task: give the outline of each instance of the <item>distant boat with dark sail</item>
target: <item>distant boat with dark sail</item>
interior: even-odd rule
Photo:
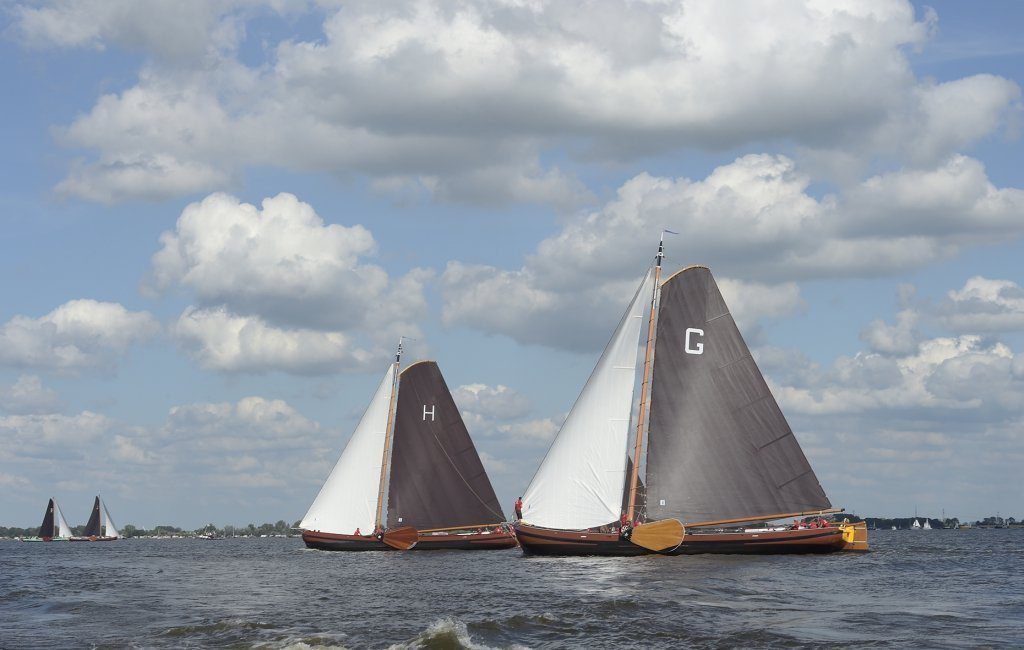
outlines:
[[[101,500],[100,496],[96,496],[91,514],[82,535],[70,537],[70,541],[75,542],[114,541],[120,538],[120,534],[113,522],[105,503]]]
[[[399,372],[402,349],[400,342],[397,356],[384,376],[337,463],[300,524],[306,547],[336,551],[461,549],[474,550],[509,548],[516,546],[515,534],[510,530],[475,447],[435,361],[420,361]]]
[[[600,359],[523,496],[522,517],[515,527],[523,551],[530,554],[615,555],[714,553],[794,553],[868,550],[865,524],[827,522],[823,517],[835,512],[750,353],[707,266],[688,266],[661,283],[662,244],[652,267],[648,270]],[[645,329],[647,334],[637,415],[632,428],[640,337]],[[770,523],[797,517],[793,524]],[[639,478],[642,466],[647,480]]]
[[[29,537],[21,538],[25,542],[36,542],[67,541],[72,537],[72,532],[55,499],[51,498],[48,503],[40,529],[36,537]]]

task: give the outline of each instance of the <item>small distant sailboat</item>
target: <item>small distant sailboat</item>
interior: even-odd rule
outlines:
[[[513,532],[509,529],[487,474],[436,362],[420,361],[399,372],[402,350],[401,341],[394,362],[388,369],[332,472],[300,523],[303,540],[308,548],[339,551],[460,549],[477,550],[512,548],[517,543]]]
[[[72,537],[72,532],[55,499],[51,498],[48,503],[41,526],[37,537],[23,537],[21,541],[30,542],[68,541]]]
[[[73,542],[94,541],[115,541],[121,537],[107,509],[100,496],[96,496],[90,517],[82,536],[72,536],[69,540]]]
[[[714,553],[795,553],[868,550],[865,522],[828,524],[819,516],[835,512],[758,369],[707,266],[689,266],[660,283],[663,243],[599,360],[523,497],[523,512],[515,532],[525,553],[560,555],[616,555]],[[647,337],[632,457],[627,452],[640,339],[647,314]],[[769,524],[776,519],[814,515],[813,523]],[[646,481],[641,481],[638,471],[646,457]],[[649,416],[645,455],[644,450],[645,419]]]
[[[923,530],[932,530],[932,528],[930,524],[930,521],[926,519],[923,524],[922,527]]]
[[[923,528],[922,527],[919,521],[915,518],[911,526],[911,529],[915,530],[919,530]]]

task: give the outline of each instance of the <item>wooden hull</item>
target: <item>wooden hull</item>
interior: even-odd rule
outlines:
[[[510,549],[519,545],[515,535],[509,532],[496,533],[455,534],[437,535],[420,533],[417,543],[413,550],[493,550]]]
[[[375,537],[337,534],[313,531],[303,531],[302,538],[307,548],[331,551],[392,551],[397,550]]]
[[[104,542],[115,541],[119,539],[118,537],[96,536],[91,537],[73,537],[69,538],[69,541],[74,542]]]
[[[542,528],[519,523],[515,528],[520,545],[525,555],[571,555],[630,556],[647,554],[651,552],[620,537],[618,533],[600,533]]]
[[[844,550],[847,545],[840,529],[831,527],[824,529],[809,529],[749,532],[745,531],[727,532],[686,533],[680,546],[661,554],[676,555],[709,553],[720,554],[776,554],[799,553],[828,553]],[[516,527],[517,536],[525,554],[532,555],[597,555],[630,556],[655,553],[623,539],[616,533],[599,533],[541,528],[520,523]]]
[[[475,533],[467,535],[448,534],[444,535],[419,534],[415,545],[408,550],[496,550],[513,548],[518,544],[515,535],[508,533]],[[302,537],[307,547],[320,550],[337,551],[392,551],[397,550],[375,537],[336,534],[312,531],[304,531]]]

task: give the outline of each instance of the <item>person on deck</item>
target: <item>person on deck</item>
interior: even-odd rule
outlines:
[[[523,502],[521,496],[517,498],[514,507],[516,519],[521,521],[522,517],[522,512]]]
[[[629,524],[629,520],[626,513],[624,511],[620,517],[619,524],[620,522],[620,530],[626,528]]]
[[[360,529],[358,526],[355,530],[354,535],[359,536],[361,535]]]

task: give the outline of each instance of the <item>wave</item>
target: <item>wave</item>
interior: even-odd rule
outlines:
[[[476,643],[472,640],[465,623],[457,619],[446,617],[429,624],[428,628],[409,641],[390,646],[389,650],[490,650],[491,646]]]

